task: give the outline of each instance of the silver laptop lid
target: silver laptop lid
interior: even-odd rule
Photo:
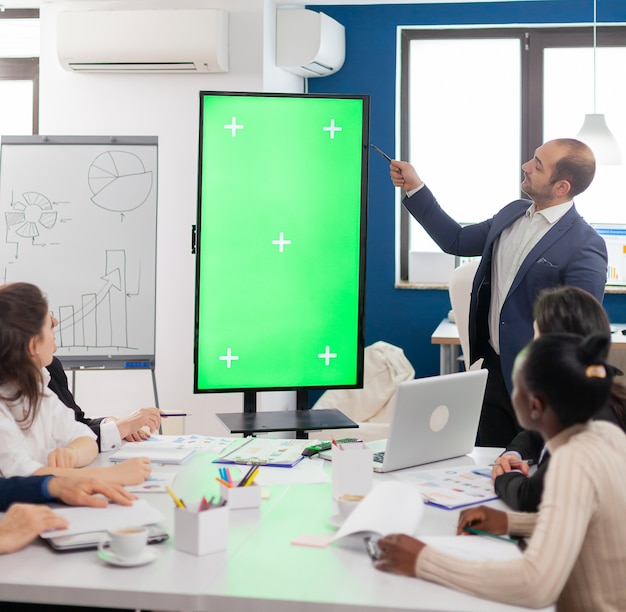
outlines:
[[[386,472],[451,458],[469,453],[474,447],[487,377],[487,369],[416,379],[399,384],[383,462],[373,469],[377,471]]]

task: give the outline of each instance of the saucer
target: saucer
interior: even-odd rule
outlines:
[[[147,564],[153,562],[157,556],[157,550],[151,547],[147,547],[139,556],[131,559],[126,559],[120,558],[115,555],[104,550],[99,550],[97,554],[99,558],[112,565],[123,567],[132,567]]]
[[[327,519],[328,524],[329,524],[334,527],[339,528],[341,527],[345,519],[341,516],[341,515],[337,514],[332,516]]]

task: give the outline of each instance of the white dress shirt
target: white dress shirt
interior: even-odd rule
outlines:
[[[527,209],[526,213],[503,231],[494,243],[491,276],[491,296],[489,316],[490,343],[496,353],[500,354],[499,331],[499,322],[501,309],[504,302],[523,261],[537,244],[554,225],[568,212],[573,205],[573,200],[565,203],[549,207],[540,211],[536,211],[534,203]]]

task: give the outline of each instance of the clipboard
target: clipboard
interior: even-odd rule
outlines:
[[[249,437],[236,447],[224,455],[215,459],[213,463],[250,465],[255,464],[277,467],[292,467],[304,459],[301,452],[314,441],[306,439],[281,439]]]

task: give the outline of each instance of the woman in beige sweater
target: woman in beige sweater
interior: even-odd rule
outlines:
[[[475,562],[440,552],[407,535],[394,534],[379,540],[380,556],[376,563],[377,569],[423,578],[478,596],[502,602],[538,608],[557,603],[557,609],[565,611],[626,611],[626,525],[622,513],[626,507],[626,436],[620,428],[608,422],[590,421],[591,416],[607,401],[611,386],[611,370],[604,363],[610,344],[609,336],[597,335],[586,339],[564,334],[550,334],[537,339],[518,357],[514,373],[513,403],[518,420],[523,427],[541,432],[552,457],[546,479],[542,501],[537,513],[503,512],[483,506],[462,511],[457,531],[461,534],[468,525],[491,533],[530,537],[522,558],[513,561]]]

